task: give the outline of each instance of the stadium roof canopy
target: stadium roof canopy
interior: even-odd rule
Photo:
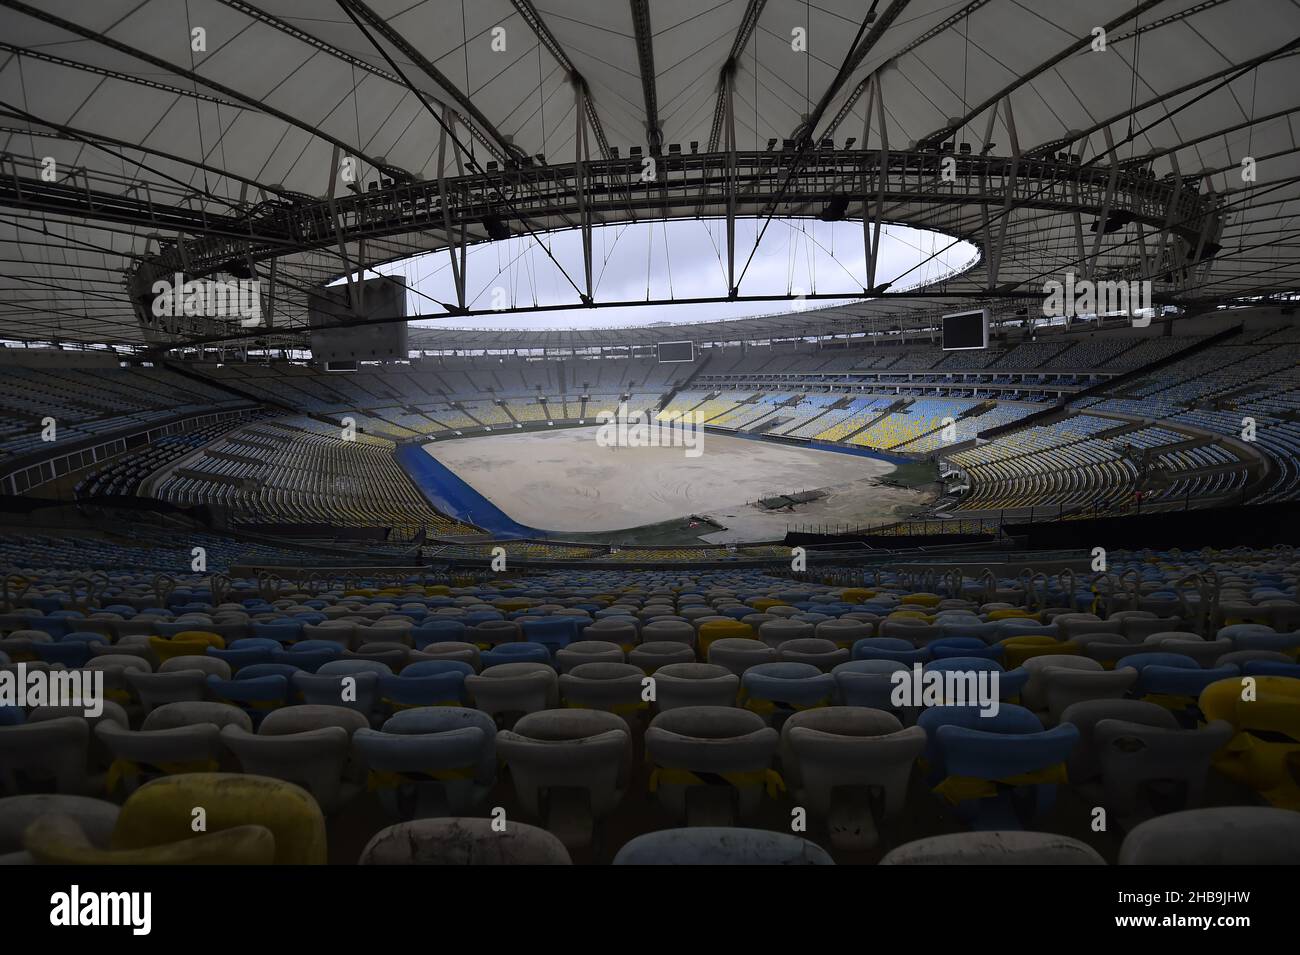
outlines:
[[[953,306],[900,298],[883,303],[876,300],[824,308],[809,307],[799,311],[711,321],[658,322],[644,326],[570,329],[512,329],[504,335],[484,322],[483,327],[465,328],[411,327],[408,341],[412,351],[446,352],[577,351],[605,348],[649,347],[661,342],[692,341],[698,344],[750,342],[768,343],[867,335],[888,337],[888,333],[918,328],[920,337],[936,337],[939,317]],[[995,324],[1001,319],[1017,320],[1013,304],[995,303],[992,317]]]
[[[176,344],[268,335],[232,326],[143,327],[129,299],[126,276],[246,274],[271,281],[277,341],[305,327],[305,290],[357,268],[501,234],[686,215],[829,214],[911,224],[975,241],[984,261],[923,299],[890,298],[885,288],[830,320],[877,315],[893,325],[920,311],[1039,292],[1044,281],[1071,269],[1095,278],[1153,279],[1159,300],[1192,306],[1290,294],[1300,287],[1300,82],[1300,6],[1290,0],[737,0],[95,0],[0,0],[0,339]],[[649,184],[639,177],[649,156],[661,165]],[[771,319],[752,319],[755,335],[771,334]],[[590,284],[574,274],[575,303]]]

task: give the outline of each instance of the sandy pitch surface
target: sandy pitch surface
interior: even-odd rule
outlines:
[[[893,471],[893,465],[870,458],[707,433],[703,437],[703,453],[687,458],[683,448],[607,448],[597,444],[595,427],[468,438],[425,445],[426,451],[516,521],[541,529],[557,531],[614,531],[696,514],[711,516],[729,529],[706,537],[711,542],[769,539],[784,534],[787,523],[868,523],[891,520],[928,499],[922,492],[878,486],[876,479]],[[767,512],[746,504],[761,497],[818,488],[831,489],[829,498],[799,507],[798,512]]]

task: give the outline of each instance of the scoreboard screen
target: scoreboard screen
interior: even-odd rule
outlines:
[[[942,350],[964,350],[987,349],[989,340],[988,328],[989,322],[989,309],[977,310],[947,315],[942,317]]]
[[[670,363],[691,362],[695,359],[693,342],[689,341],[663,342],[657,344],[658,362],[663,363]]]

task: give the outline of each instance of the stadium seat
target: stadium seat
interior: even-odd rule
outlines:
[[[463,622],[452,620],[437,620],[429,619],[410,631],[410,636],[415,650],[425,650],[429,645],[438,643],[451,642],[457,643],[466,642],[468,630]]]
[[[210,675],[206,678],[208,693],[220,700],[238,706],[250,715],[256,725],[266,713],[275,708],[288,704],[291,690],[289,679],[280,673],[268,675],[226,680]]]
[[[879,827],[898,816],[904,808],[913,764],[926,746],[925,731],[915,726],[905,729],[893,715],[869,708],[853,706],[834,706],[792,714],[781,729],[781,763],[794,800],[826,823],[833,846],[858,850],[869,849],[877,843]]]
[[[617,644],[626,655],[642,639],[637,623],[634,618],[622,616],[614,616],[596,620],[582,629],[582,640],[589,642],[606,642]],[[648,623],[647,628],[658,627],[655,631],[661,634],[672,632],[667,628],[673,621],[665,621],[662,626]],[[665,635],[654,639],[672,639]]]
[[[631,726],[637,722],[638,714],[649,710],[649,701],[645,699],[644,686],[647,677],[637,666],[619,662],[592,662],[579,665],[559,677],[559,690],[565,706],[603,710],[623,717]]]
[[[841,663],[850,661],[850,649],[838,647],[833,641],[820,638],[785,640],[777,649],[779,661],[786,662],[805,663],[815,666],[823,671],[828,672]]]
[[[504,620],[489,616],[488,618],[479,620],[470,625],[468,640],[478,646],[480,650],[487,651],[502,645],[522,640],[520,627],[517,622]],[[470,624],[468,618],[465,623]]]
[[[105,792],[112,794],[121,789],[128,795],[149,779],[161,776],[195,772],[213,772],[222,768],[223,751],[219,733],[224,727],[233,725],[247,732],[251,730],[252,723],[248,715],[237,707],[222,703],[177,701],[161,705],[149,712],[138,730],[134,731],[119,723],[101,721],[95,728],[95,736],[111,753],[113,760],[104,783]]]
[[[1046,731],[1029,710],[1013,705],[1003,705],[995,716],[981,717],[978,708],[947,706],[927,709],[917,720],[930,738],[926,753],[935,792],[953,806],[958,815],[978,830],[1025,828],[1054,804],[1056,786],[1067,781],[1065,762],[1079,739],[1078,729],[1067,723]]]
[[[374,712],[378,704],[380,692],[380,678],[388,669],[382,665],[371,661],[338,660],[327,663],[316,672],[300,671],[293,675],[291,682],[293,692],[301,697],[304,704],[338,706],[344,707],[364,715]]]
[[[352,733],[351,745],[359,761],[369,768],[368,789],[376,792],[389,813],[402,819],[461,815],[476,808],[485,799],[496,779],[496,726],[489,716],[477,710],[454,707],[428,707],[405,710],[388,719],[380,731],[361,726]]]
[[[916,663],[923,663],[931,657],[928,648],[916,648],[908,641],[897,638],[867,638],[859,640],[852,646],[852,660],[887,660],[904,664],[909,667]]]
[[[755,639],[755,634],[748,625],[736,620],[721,620],[702,622],[698,629],[698,650],[701,657],[708,661],[712,645],[717,641],[726,639],[730,641]],[[663,639],[654,633],[653,638],[657,640]],[[643,630],[643,640],[647,636]]]
[[[1077,645],[1057,640],[1053,636],[1041,635],[1020,635],[1003,638],[999,641],[1004,650],[1003,665],[1009,669],[1015,669],[1020,667],[1030,658],[1041,655],[1066,655],[1078,653]]]
[[[905,712],[909,713],[912,721],[920,706],[899,707],[894,705],[895,691],[903,677],[910,678],[911,666],[894,660],[863,659],[850,661],[836,666],[832,672],[835,682],[838,701],[849,706],[875,708],[902,716]],[[902,673],[904,677],[894,676]]]
[[[1098,674],[1104,673],[1103,667],[1097,661],[1075,654],[1045,654],[1024,660],[1023,668],[1030,675],[1021,693],[1021,704],[1041,715],[1047,708],[1046,688],[1048,671],[1054,671],[1063,669]]]
[[[836,646],[850,650],[856,641],[873,636],[874,630],[874,625],[868,622],[841,617],[835,619],[824,621],[816,625],[814,634],[817,638],[832,641]]]
[[[639,668],[648,675],[654,674],[660,667],[674,663],[691,662],[695,661],[695,651],[689,646],[677,641],[649,641],[636,646],[629,654],[629,663]]]
[[[176,841],[133,848],[111,848],[96,844],[84,830],[81,820],[64,814],[53,814],[36,819],[29,825],[24,835],[25,854],[38,864],[67,866],[86,865],[271,865],[277,861],[275,831],[263,825],[240,825],[178,839]]]
[[[504,829],[497,828],[493,819],[453,817],[440,819],[421,819],[395,824],[376,833],[366,845],[358,861],[362,865],[571,865],[571,859],[563,843],[546,830],[512,820]]]
[[[740,706],[763,716],[770,724],[778,726],[790,713],[828,705],[832,702],[836,684],[833,676],[822,672],[816,667],[806,663],[774,662],[754,665],[746,669],[741,676]]]
[[[693,706],[674,709],[658,714],[645,733],[646,756],[653,766],[650,786],[664,808],[676,819],[691,825],[734,825],[757,813],[765,793],[774,798],[784,787],[784,783],[771,766],[780,736],[756,714],[736,707]]]
[[[40,722],[29,721],[0,725],[0,790],[5,795],[21,795],[36,789],[41,792],[51,787],[55,793],[70,795],[88,794],[90,784],[87,774],[87,761],[91,730],[89,722],[79,717],[64,717]]]
[[[927,648],[932,659],[942,659],[948,657],[982,657],[992,660],[1001,660],[1004,653],[1004,647],[998,644],[988,645],[981,639],[974,637],[945,637],[931,642]]]
[[[729,826],[672,829],[640,835],[623,845],[612,862],[616,865],[835,865],[833,859],[815,843],[792,834]]]
[[[79,827],[89,846],[102,850],[109,848],[113,829],[119,814],[119,806],[106,800],[75,795],[28,794],[0,798],[0,864],[25,864],[34,859],[24,846],[24,834],[32,823],[46,817],[67,817]]]
[[[659,712],[690,706],[731,706],[735,703],[740,684],[740,678],[724,667],[713,664],[690,662],[668,664],[654,671],[655,689],[655,710]]]
[[[520,715],[555,708],[558,703],[558,680],[555,670],[545,663],[521,662],[500,664],[483,670],[480,674],[466,676],[465,684],[477,709],[493,716],[501,727],[509,727]]]
[[[1214,721],[1198,729],[1174,729],[1104,718],[1092,726],[1092,742],[1100,767],[1105,805],[1128,824],[1134,816],[1143,817],[1196,807],[1201,803],[1212,756],[1229,742],[1235,731],[1226,721]]]
[[[469,664],[451,660],[419,661],[406,667],[399,675],[379,673],[379,695],[382,703],[393,709],[429,706],[458,706],[466,703],[465,679],[475,672]]]
[[[274,834],[274,860],[276,864],[323,864],[327,861],[325,823],[316,801],[302,788],[280,780],[251,775],[212,773],[194,773],[160,778],[144,784],[129,797],[123,806],[112,838],[113,850],[155,849],[168,844],[198,837],[193,826],[195,807],[202,807],[207,835],[239,827],[260,826]],[[243,853],[230,849],[233,855],[243,861]]]
[[[426,660],[452,660],[469,664],[477,673],[482,667],[480,650],[475,644],[456,641],[441,641],[433,643],[426,644],[423,650],[412,651],[409,660],[415,662]]]
[[[230,665],[232,672],[236,672],[243,666],[272,662],[273,653],[281,649],[281,645],[278,641],[267,638],[246,638],[231,642],[224,650],[210,645],[206,651],[207,655],[222,659]]]
[[[707,662],[724,667],[739,676],[743,676],[744,672],[751,667],[767,663],[772,663],[778,661],[778,651],[759,640],[745,637],[743,638],[723,638],[712,642],[709,647]]]
[[[1122,699],[1131,691],[1138,678],[1138,672],[1131,667],[1116,670],[1086,669],[1072,665],[1062,666],[1049,664],[1037,668],[1033,671],[1038,684],[1036,692],[1040,693],[1043,704],[1042,712],[1035,709],[1046,727],[1056,726],[1062,720],[1067,709],[1077,703],[1094,700]],[[1039,660],[1051,660],[1050,655],[1026,661],[1026,666]],[[1082,657],[1067,657],[1063,659],[1089,659]]]
[[[502,760],[509,766],[516,793],[526,812],[559,838],[569,850],[590,845],[595,824],[620,803],[626,790],[631,761],[631,738],[625,721],[615,713],[596,710],[549,710],[522,716],[512,729],[500,732],[497,743]],[[621,664],[590,664],[586,666],[625,666]]]
[[[545,647],[553,659],[556,652],[579,639],[579,628],[577,620],[570,617],[553,617],[524,618],[519,621],[524,641],[538,644]]]
[[[625,654],[620,644],[601,640],[585,639],[572,643],[557,651],[555,659],[556,665],[561,674],[568,673],[576,667],[586,663],[624,663]]]
[[[1121,847],[1118,860],[1120,865],[1154,865],[1177,866],[1210,865],[1294,865],[1300,862],[1300,815],[1284,809],[1251,806],[1203,808],[1172,813],[1143,822],[1128,833]]]
[[[1106,865],[1105,860],[1095,849],[1076,839],[1050,833],[1014,830],[946,834],[919,839],[890,850],[880,861],[879,865]]]
[[[1073,703],[1062,712],[1061,723],[1073,724],[1079,733],[1079,742],[1069,756],[1068,769],[1071,782],[1077,786],[1097,779],[1101,772],[1100,755],[1094,740],[1094,731],[1097,724],[1105,720],[1117,721],[1174,731],[1179,728],[1178,722],[1168,710],[1153,703],[1127,699],[1097,699]]]
[[[220,740],[235,756],[245,773],[284,780],[298,785],[309,792],[326,815],[337,811],[360,789],[354,784],[344,784],[344,768],[350,753],[350,733],[340,726],[326,726],[289,733],[266,733],[267,720],[263,721],[256,736],[238,725],[227,725],[220,730]],[[367,725],[363,717],[350,711],[346,711]]]
[[[1224,720],[1234,727],[1235,733],[1230,743],[1215,756],[1214,765],[1220,772],[1256,791],[1273,806],[1289,809],[1300,809],[1300,780],[1296,776],[1295,765],[1300,753],[1300,680],[1274,676],[1225,678],[1209,685],[1200,694],[1198,705],[1206,720]]]

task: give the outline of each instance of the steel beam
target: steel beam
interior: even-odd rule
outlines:
[[[464,113],[495,142],[506,155],[522,161],[525,157],[523,151],[502,134],[488,118],[482,113],[467,94],[461,90],[384,18],[379,15],[362,0],[336,0],[367,24],[391,44],[412,64],[418,68],[459,105]]]
[[[897,63],[900,58],[930,40],[945,33],[963,19],[967,18],[991,0],[971,0],[966,6],[939,23],[912,41],[892,56],[888,63]],[[879,68],[871,74],[860,81],[822,133],[823,137],[832,136],[841,124],[845,121],[860,98],[864,95],[873,76],[883,71]]]
[[[734,72],[730,72],[724,77],[725,89],[724,139],[726,154],[724,193],[726,204],[726,236],[728,271],[728,296],[733,297],[738,296],[738,285],[735,272],[735,253],[736,249],[735,234],[737,177],[737,157],[734,106]]]
[[[1007,231],[1013,209],[1016,180],[1019,174],[1020,156],[1012,106],[1009,98],[1003,100],[1004,123],[1011,139],[1012,155],[1010,162],[1010,174],[1006,179],[1004,203],[998,226],[998,237],[991,254],[991,263],[989,267],[989,289],[997,288]],[[989,237],[985,234],[986,242]]]
[[[588,193],[588,187],[586,171],[589,159],[589,150],[587,130],[587,118],[584,103],[586,91],[582,84],[574,83],[575,101],[575,187],[582,242],[585,292],[581,295],[584,303],[589,305],[594,303],[592,255],[592,219]]]
[[[330,44],[307,32],[289,21],[283,20],[252,4],[239,0],[218,0],[225,5],[241,13],[347,64],[351,67],[400,86],[406,86],[401,77],[379,68],[367,61]],[[460,122],[485,149],[496,158],[503,159],[505,155],[500,149],[499,145],[457,112],[453,110]],[[439,99],[438,106],[446,105]]]
[[[405,170],[364,154],[356,147],[328,134],[311,124],[268,105],[263,101],[245,95],[225,85],[83,26],[17,0],[0,0],[0,6],[26,15],[149,64],[162,70],[213,90],[246,108],[272,116],[342,150],[360,156],[395,179],[411,179],[411,174]]]
[[[1050,70],[1076,53],[1089,47],[1094,39],[1092,33],[1086,33],[1082,37],[1039,65],[1024,73],[1019,73],[1014,80],[990,96],[959,119],[918,139],[917,146],[922,148],[939,143],[982,114],[1040,75]],[[1132,19],[1136,18],[1166,0],[1142,0],[1124,13],[1100,26],[1108,33]]]
[[[969,208],[978,216],[979,206],[1012,198],[1016,208],[1092,215],[1101,210],[1112,169],[1042,160],[1024,167],[1012,184],[1009,159],[990,156],[957,157],[962,169],[956,188],[936,192],[931,187],[937,155],[909,150],[818,150],[818,168],[790,178],[796,154],[734,149],[734,115],[723,131],[731,142],[724,153],[687,155],[674,162],[667,210],[660,189],[638,189],[630,200],[618,185],[640,174],[638,160],[583,160],[584,200],[594,220],[628,221],[636,210],[654,216],[689,215],[699,207],[725,208],[734,217],[765,214],[781,194],[798,207],[817,208],[845,194],[861,195],[864,169],[880,166],[886,205],[901,206],[900,221],[918,221],[921,208]],[[173,193],[124,189],[116,179],[103,183],[78,175],[74,182],[45,183],[31,161],[12,157],[0,162],[0,205],[40,214],[66,215],[94,223],[122,223],[152,232],[186,236],[182,247],[152,257],[168,271],[179,267],[184,253],[196,275],[217,271],[224,262],[250,254],[255,260],[334,247],[339,237],[329,202],[279,205],[253,216],[218,215]],[[474,224],[491,215],[527,216],[552,229],[577,224],[576,165],[566,164],[443,178],[439,181],[397,183],[376,191],[336,195],[333,200],[346,241],[409,235],[429,230],[444,234],[449,211],[453,231],[468,225],[469,242],[476,242]],[[1213,199],[1119,168],[1111,205],[1158,229],[1165,225],[1195,242],[1204,215],[1213,212]],[[497,196],[503,190],[515,195],[508,209]],[[417,239],[423,249],[442,248],[442,242]]]
[[[444,127],[440,132],[438,152],[438,179],[439,195],[443,216],[443,230],[449,243],[448,250],[458,306],[461,310],[466,308],[466,278],[467,224],[462,220],[458,233],[453,224],[447,192],[447,174],[446,151],[449,130],[454,128],[454,119],[450,107],[444,105]],[[462,156],[458,140],[453,140],[453,150],[457,179],[463,174]]]
[[[728,56],[719,75],[719,82],[706,152],[717,152],[722,135],[726,112],[727,88],[727,77],[734,74],[742,54],[753,34],[767,0],[749,0],[739,25]]]
[[[651,26],[648,0],[630,0],[631,14],[643,95],[647,141],[651,156],[659,157],[662,153],[663,135],[658,112],[656,77],[653,49],[653,32]]]
[[[908,6],[912,0],[893,0],[865,31],[865,35],[848,54],[837,73],[822,94],[807,120],[794,130],[790,137],[798,143],[812,141],[815,135],[816,128],[825,112],[851,74],[855,71],[888,29]],[[871,11],[876,7],[877,0],[872,4]]]
[[[1091,279],[1097,274],[1097,264],[1114,199],[1120,168],[1113,139],[1108,126],[1103,130],[1107,147],[1107,154],[1110,160],[1109,173],[1105,196],[1097,223],[1091,251],[1085,267],[1085,277]]]
[[[867,266],[867,291],[874,290],[877,286],[876,279],[882,222],[884,217],[885,192],[887,183],[889,155],[888,136],[883,99],[883,88],[878,75],[872,82],[864,115],[863,148],[864,154],[870,139],[872,106],[875,105],[880,143],[878,151],[878,165],[874,213],[869,214],[869,197],[864,188],[863,201],[863,230],[865,259]],[[864,164],[864,187],[867,180],[866,171],[869,167]]]
[[[613,155],[588,85],[585,79],[573,63],[565,50],[551,32],[541,15],[529,0],[511,0],[514,8],[530,27],[541,44],[564,70],[572,82],[580,83],[584,88],[584,101],[589,123],[597,144],[602,158],[610,159]]]

